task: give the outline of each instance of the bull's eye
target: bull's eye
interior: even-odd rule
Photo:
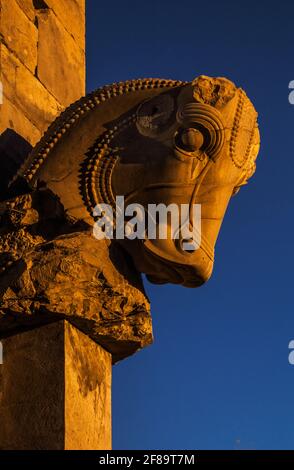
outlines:
[[[204,138],[201,132],[198,130],[194,128],[188,128],[184,129],[180,129],[177,133],[175,137],[175,141],[176,145],[178,148],[188,152],[194,152],[198,150],[202,147],[204,142]]]
[[[152,136],[164,131],[171,123],[174,112],[175,106],[174,99],[170,95],[164,94],[145,102],[139,106],[137,113],[137,127],[140,133],[146,136]]]

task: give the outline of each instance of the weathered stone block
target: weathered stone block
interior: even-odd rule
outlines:
[[[63,320],[2,340],[4,355],[3,364],[0,368],[0,414],[1,418],[0,435],[0,450],[72,450],[111,449],[111,355],[78,330]]]
[[[27,68],[34,73],[37,65],[37,55],[38,33],[37,29],[33,22],[26,16],[23,10],[15,0],[1,0],[1,32],[3,39],[9,50],[13,52]]]
[[[68,105],[85,94],[85,65],[84,52],[77,44],[71,35],[67,32],[62,24],[51,10],[39,10],[38,15],[39,43],[38,46],[38,77],[47,90],[55,96],[59,102],[64,105]]]
[[[25,115],[27,119],[31,121],[33,125],[43,133],[56,116],[63,108],[56,100],[22,63],[15,57],[10,52],[2,43],[1,50],[1,79],[3,83],[4,97],[8,97],[14,106]]]
[[[77,42],[79,47],[85,51],[85,0],[67,0],[67,8],[64,7],[64,3],[59,0],[45,0],[46,4],[51,8],[62,23],[67,31],[70,33]]]

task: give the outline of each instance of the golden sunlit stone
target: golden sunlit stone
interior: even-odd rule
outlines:
[[[1,80],[4,92],[0,121],[0,296],[0,338],[4,338],[4,366],[0,370],[1,413],[0,448],[15,449],[108,449],[111,445],[110,403],[111,365],[152,343],[153,337],[149,303],[142,284],[141,273],[145,273],[150,281],[157,284],[172,283],[197,288],[210,279],[213,270],[215,245],[230,199],[253,175],[259,147],[259,135],[256,110],[245,92],[228,79],[201,75],[189,82],[152,78],[126,81],[103,87],[80,99],[85,90],[85,0],[1,0]],[[92,234],[95,221],[93,211],[98,204],[106,203],[114,210],[117,196],[124,196],[129,204],[189,204],[189,223],[194,203],[202,206],[200,249],[189,252],[184,250],[184,237],[177,239],[175,232],[168,239],[120,240],[96,240]]]

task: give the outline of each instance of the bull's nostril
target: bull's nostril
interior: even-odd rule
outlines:
[[[198,130],[194,128],[186,128],[188,129],[183,129],[178,135],[177,142],[176,142],[178,146],[187,151],[192,152],[199,150],[202,147],[204,140],[202,133]]]

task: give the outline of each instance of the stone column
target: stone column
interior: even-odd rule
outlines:
[[[111,449],[111,355],[87,336],[65,321],[59,321],[3,340],[4,362],[0,369],[0,414],[1,418],[0,435],[0,449],[9,450],[26,450],[33,449],[66,450]]]

